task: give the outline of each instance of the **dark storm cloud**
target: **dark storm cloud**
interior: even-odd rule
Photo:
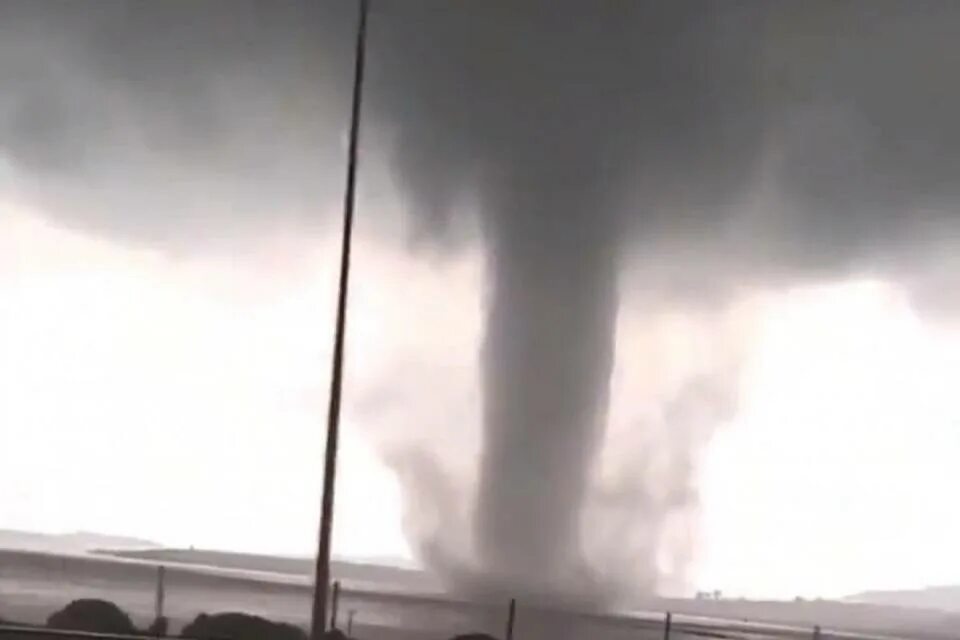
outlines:
[[[957,194],[960,174],[960,91],[954,77],[960,58],[960,6],[952,2],[884,1],[773,3],[764,1],[504,2],[378,2],[371,17],[368,100],[370,123],[394,134],[389,152],[421,234],[439,237],[463,210],[478,210],[488,259],[490,288],[483,350],[484,444],[474,518],[477,560],[489,583],[549,593],[568,581],[592,585],[582,554],[579,526],[606,420],[620,273],[630,264],[632,278],[664,305],[680,297],[723,305],[735,286],[772,286],[858,274],[878,275],[908,284],[926,300],[949,308],[944,263],[958,243]],[[104,2],[92,4],[31,0],[0,5],[0,148],[50,214],[68,223],[159,244],[254,232],[271,223],[311,228],[313,208],[338,188],[353,5],[327,2]],[[648,515],[653,528],[674,506],[668,501]],[[685,461],[675,482],[682,493],[692,472]],[[474,585],[475,576],[449,576]]]
[[[697,245],[710,259],[719,253],[726,264],[758,261],[779,272],[797,266],[831,272],[850,263],[891,261],[893,255],[924,253],[926,246],[902,236],[940,243],[953,228],[960,127],[953,115],[960,100],[952,75],[960,55],[952,41],[960,10],[947,1],[811,2],[773,7],[763,2],[584,3],[437,2],[373,3],[369,97],[372,125],[396,127],[395,166],[416,198],[418,219],[434,231],[461,199],[482,198],[485,186],[509,174],[497,156],[530,166],[574,147],[587,170],[600,175],[618,214],[633,246]],[[5,158],[39,185],[60,219],[162,241],[201,223],[186,214],[204,211],[211,228],[239,222],[246,229],[281,209],[295,212],[292,224],[309,224],[307,210],[339,196],[355,6],[346,0],[320,2],[190,1],[77,3],[64,0],[6,0],[0,7],[0,147]],[[762,179],[773,193],[764,211],[743,215],[743,192]],[[573,181],[542,166],[543,180]]]
[[[349,55],[353,3],[189,1],[131,2],[112,0],[91,3],[54,0],[9,0],[0,5],[0,152],[24,177],[17,186],[46,212],[65,223],[160,246],[206,245],[224,238],[258,234],[264,228],[292,228],[298,232],[318,226],[318,211],[339,194],[347,102],[345,61]]]

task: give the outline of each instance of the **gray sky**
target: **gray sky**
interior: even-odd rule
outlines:
[[[954,327],[957,137],[952,4],[931,2],[923,16],[902,1],[789,11],[729,11],[714,3],[682,3],[667,12],[642,3],[628,13],[567,2],[548,20],[534,9],[492,4],[474,15],[437,4],[387,5],[374,12],[365,153],[336,551],[351,556],[423,555],[425,540],[460,548],[470,533],[449,523],[475,487],[483,408],[483,335],[504,238],[525,237],[499,203],[574,177],[616,195],[592,218],[558,203],[549,233],[576,239],[584,222],[610,215],[619,276],[607,423],[586,508],[599,525],[586,541],[595,567],[617,567],[626,558],[655,558],[668,589],[694,586],[755,595],[835,594],[871,587],[915,586],[960,580],[952,544],[960,532],[960,514],[951,506],[960,413],[948,384],[960,373],[960,337]],[[68,2],[11,2],[0,10],[0,77],[0,144],[0,526],[130,533],[167,543],[308,554],[314,542],[335,260],[334,232],[342,168],[351,3],[266,4],[104,3],[87,12]],[[429,497],[412,513],[395,477]],[[591,191],[570,187],[551,196],[571,202]],[[535,254],[536,244],[518,244],[523,261]]]

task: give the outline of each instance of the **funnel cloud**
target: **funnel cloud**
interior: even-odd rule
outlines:
[[[598,5],[591,11],[576,3],[510,5],[503,3],[468,12],[431,5],[381,10],[385,47],[401,53],[401,66],[384,62],[383,77],[393,79],[388,94],[416,106],[386,108],[400,130],[396,161],[414,196],[414,206],[435,219],[450,211],[436,211],[435,185],[442,184],[451,204],[466,197],[477,200],[487,255],[489,287],[483,355],[483,448],[479,464],[474,522],[476,560],[491,582],[488,588],[583,600],[594,598],[599,586],[582,554],[581,521],[605,430],[618,303],[618,277],[631,210],[624,193],[629,181],[677,180],[683,166],[690,173],[682,189],[693,198],[722,203],[746,180],[750,159],[741,144],[751,133],[740,111],[755,57],[746,38],[755,16],[696,5]],[[661,190],[639,206],[655,210],[657,199],[675,195]],[[724,96],[714,91],[720,81],[739,88]],[[423,25],[430,25],[431,38],[423,38]]]

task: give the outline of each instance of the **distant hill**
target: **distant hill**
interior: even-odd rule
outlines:
[[[960,613],[960,586],[939,586],[915,590],[868,591],[846,597],[846,601],[916,608],[936,609],[951,612]]]
[[[66,554],[87,553],[100,548],[108,548],[126,550],[155,548],[160,546],[151,541],[131,537],[107,535],[87,532],[77,532],[62,534],[51,534],[4,529],[0,529],[0,549],[7,549]]]
[[[154,548],[150,549],[98,549],[94,553],[123,559],[208,567],[244,571],[252,571],[312,578],[314,570],[314,560],[310,558],[228,552],[211,550]],[[347,581],[353,584],[363,583],[380,587],[390,585],[416,591],[434,591],[438,589],[437,581],[425,572],[416,569],[351,561],[333,560],[331,570],[334,578]]]
[[[212,550],[164,548],[155,542],[139,538],[84,532],[53,534],[4,529],[0,529],[0,551],[35,553],[57,556],[97,556],[105,560],[127,561],[155,564],[181,565],[185,570],[194,566],[198,572],[213,569],[217,573],[228,571],[247,573],[252,572],[271,574],[283,580],[290,576],[298,583],[302,578],[305,584],[313,578],[314,562],[312,558],[239,553]],[[440,590],[440,584],[432,575],[411,566],[405,560],[388,558],[363,561],[334,560],[331,567],[333,578],[344,581],[349,588],[368,589],[383,589],[432,593]],[[262,576],[259,580],[273,580],[268,576]]]

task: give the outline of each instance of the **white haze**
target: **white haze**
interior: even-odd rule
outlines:
[[[835,595],[866,588],[916,586],[956,581],[960,573],[953,551],[960,527],[949,489],[960,479],[956,466],[960,412],[949,385],[960,373],[960,335],[920,320],[896,286],[858,280],[746,298],[727,314],[648,313],[640,296],[629,296],[620,315],[609,434],[594,509],[607,509],[609,529],[591,534],[616,536],[622,546],[594,545],[596,565],[621,572],[640,556],[628,546],[646,544],[643,506],[647,500],[680,500],[660,557],[669,592],[709,587],[752,596]],[[0,457],[0,526],[53,531],[94,530],[143,536],[169,544],[309,555],[315,535],[332,283],[331,239],[293,265],[285,257],[297,238],[276,238],[228,259],[177,260],[61,229],[7,203],[0,218]],[[396,481],[378,454],[417,442],[420,451],[435,455],[459,492],[448,499],[462,506],[470,492],[479,425],[476,350],[481,332],[481,266],[475,254],[444,266],[409,257],[403,249],[368,236],[359,243],[335,552],[352,557],[409,557]],[[702,526],[698,526],[695,496],[649,496],[640,492],[679,462],[683,447],[670,448],[662,410],[692,376],[729,363],[735,356],[741,376],[736,415],[728,415],[710,443],[690,419],[688,438],[703,438],[703,469],[693,477],[702,495]],[[696,550],[692,567],[670,562]]]

